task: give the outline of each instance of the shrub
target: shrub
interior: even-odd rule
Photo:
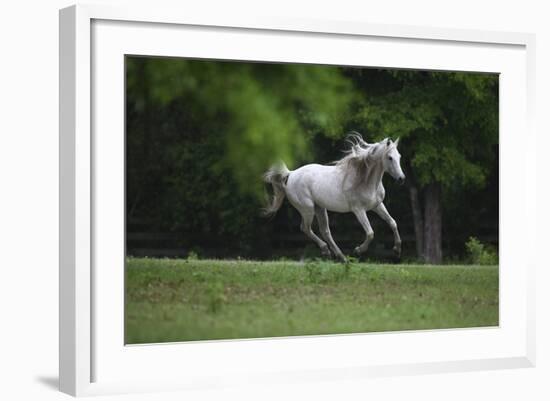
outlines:
[[[198,253],[192,250],[190,251],[189,251],[186,259],[188,260],[186,261],[195,261],[199,259]]]
[[[495,249],[486,245],[482,243],[475,237],[470,237],[465,246],[470,260],[472,264],[487,265],[493,265],[498,264],[498,255]]]

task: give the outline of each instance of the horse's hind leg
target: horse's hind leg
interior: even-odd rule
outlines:
[[[327,209],[315,206],[315,212],[317,219],[319,227],[320,232],[323,237],[329,245],[331,249],[338,259],[344,262],[346,261],[346,258],[333,239],[331,234],[329,224]]]
[[[313,209],[309,210],[309,209],[305,210],[299,210],[302,216],[301,229],[304,233],[316,243],[319,247],[321,249],[322,255],[326,256],[330,256],[330,252],[329,248],[326,243],[317,236],[313,231],[311,227],[314,215]]]

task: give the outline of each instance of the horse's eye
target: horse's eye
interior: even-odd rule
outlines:
[[[389,160],[392,161],[394,159],[390,156],[389,155]]]

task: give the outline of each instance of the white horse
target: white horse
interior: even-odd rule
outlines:
[[[401,241],[396,222],[390,215],[383,203],[385,191],[382,181],[384,173],[388,173],[401,184],[405,181],[405,176],[400,165],[401,156],[397,148],[399,138],[394,143],[388,138],[373,144],[366,143],[358,133],[347,136],[351,146],[346,156],[330,165],[308,164],[290,172],[283,162],[269,169],[264,175],[264,181],[273,186],[273,196],[269,204],[264,210],[264,215],[272,215],[280,208],[285,196],[302,216],[301,230],[319,246],[324,256],[330,256],[332,251],[337,258],[345,262],[346,258],[334,241],[330,231],[327,210],[342,213],[353,212],[367,235],[365,241],[354,249],[357,255],[366,252],[375,235],[367,217],[366,211],[374,210],[391,227],[394,237],[394,251],[399,257],[401,252]],[[313,232],[311,227],[314,216],[316,216],[323,241]]]

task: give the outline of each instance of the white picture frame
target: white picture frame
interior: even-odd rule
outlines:
[[[521,142],[536,143],[533,127],[534,97],[534,34],[491,32],[406,26],[377,25],[360,22],[301,20],[247,16],[236,19],[213,15],[194,15],[182,10],[166,10],[153,7],[114,8],[107,6],[79,5],[60,10],[60,390],[73,395],[86,395],[179,389],[210,388],[248,383],[274,383],[454,371],[529,367],[535,364],[534,279],[535,261],[529,233],[535,233],[535,208],[526,201],[533,197],[537,182],[528,172],[535,170],[535,146],[516,147],[510,132],[522,130]],[[373,53],[369,66],[501,72],[501,244],[501,248],[500,291],[501,325],[497,328],[427,331],[415,333],[391,333],[207,342],[126,347],[120,340],[122,329],[121,315],[123,252],[120,234],[123,209],[120,193],[108,201],[100,195],[110,189],[118,192],[123,174],[123,98],[120,54],[136,54],[329,63],[366,65],[361,46]],[[194,35],[202,46],[176,51],[174,35]],[[512,207],[509,197],[514,194],[511,183],[519,181],[525,183],[525,189]],[[172,369],[176,363],[185,376],[156,374],[151,369]],[[216,47],[216,41],[222,38],[225,43],[242,40],[238,49],[230,46]],[[97,132],[115,132],[109,138],[93,136]],[[316,50],[321,44],[332,51],[329,55]],[[512,166],[512,154],[520,163],[519,169]],[[106,229],[103,222],[108,220],[116,230]],[[302,356],[297,362],[288,358],[289,354]],[[513,90],[518,94],[513,100],[509,94]],[[116,305],[107,311],[107,304]]]

